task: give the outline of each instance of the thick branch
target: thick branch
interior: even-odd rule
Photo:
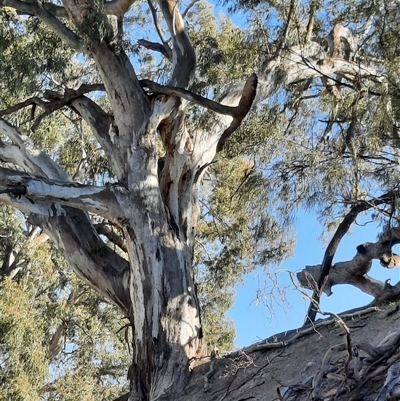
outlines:
[[[115,145],[118,139],[118,127],[114,125],[111,117],[107,114],[94,102],[82,94],[95,91],[104,91],[104,84],[94,84],[92,85],[82,85],[78,90],[71,90],[67,89],[64,94],[52,91],[46,91],[44,97],[48,102],[42,100],[36,97],[34,97],[0,112],[0,116],[8,114],[30,105],[38,105],[46,111],[36,118],[34,123],[31,127],[34,131],[43,118],[49,115],[62,107],[69,106],[81,115],[91,128],[94,135],[99,142],[107,157],[112,170],[119,180],[122,178],[125,166],[125,162],[116,151]],[[6,130],[16,130],[3,120],[0,120],[0,129],[10,137]],[[25,167],[22,164],[18,163],[21,167]],[[22,136],[20,134],[12,136]],[[11,138],[14,142],[16,140]]]
[[[80,277],[105,297],[120,307],[126,315],[130,312],[129,285],[129,263],[123,258],[111,250],[101,239],[92,225],[86,213],[80,210],[58,205],[39,202],[32,203],[24,195],[19,199],[10,192],[0,194],[0,202],[14,206],[27,216],[31,224],[42,227],[56,244],[71,266]],[[68,179],[66,173],[52,161],[50,157],[34,148],[29,138],[19,133],[16,129],[0,119],[0,130],[11,139],[19,153],[18,159],[22,162],[22,167],[38,174],[64,182]],[[28,175],[18,171],[17,174]],[[10,187],[2,189],[10,190]],[[7,181],[7,176],[3,177]]]
[[[2,160],[11,162],[18,165],[24,169],[36,174],[59,180],[67,180],[68,177],[64,170],[59,167],[47,154],[35,148],[32,143],[29,137],[22,134],[14,127],[9,124],[0,118],[0,133],[5,134],[12,142],[12,144],[2,142],[0,146],[0,153]]]
[[[400,284],[393,287],[388,283],[383,283],[368,276],[367,274],[370,269],[374,259],[379,260],[384,267],[391,268],[400,266],[400,257],[392,252],[392,247],[400,242],[400,228],[394,228],[381,236],[377,242],[361,244],[357,248],[357,253],[353,259],[348,261],[336,263],[330,266],[329,275],[325,276],[323,290],[328,296],[332,294],[331,288],[335,285],[342,284],[350,284],[356,287],[375,298],[374,303],[378,305],[390,300],[396,299],[400,294]],[[308,266],[296,275],[299,281],[304,287],[315,289],[318,280],[321,276],[322,265]]]
[[[77,90],[66,89],[64,94],[52,91],[45,91],[44,98],[48,101],[45,101],[37,97],[33,97],[4,110],[0,111],[0,117],[6,115],[10,114],[18,110],[31,105],[33,106],[37,105],[46,111],[38,116],[35,120],[31,128],[34,132],[37,129],[43,118],[60,109],[65,106],[69,105],[73,100],[78,98],[87,93],[95,91],[104,91],[104,84],[98,84],[88,85],[84,84]]]
[[[191,85],[193,79],[196,65],[196,56],[188,35],[187,34],[184,27],[184,23],[177,4],[175,0],[157,0],[160,6],[171,36],[173,45],[172,54],[172,58],[173,66],[172,75],[169,81],[169,85],[187,88]]]
[[[123,16],[129,9],[135,1],[136,0],[110,0],[112,1],[105,2],[105,10],[106,14],[113,15],[114,15],[119,18]]]
[[[68,181],[57,181],[42,177],[34,176],[30,174],[5,168],[0,167],[0,193],[10,193],[16,196],[17,198],[23,196],[32,202],[36,201],[54,203],[65,205],[101,215],[113,221],[121,218],[124,214],[120,207],[119,202],[124,195],[122,189],[115,187],[101,187],[85,185]]]
[[[375,207],[383,203],[387,203],[391,201],[396,194],[388,193],[378,198],[373,199],[368,202],[365,201],[357,204],[352,207],[349,212],[340,223],[325,252],[323,261],[321,267],[321,272],[316,283],[316,287],[314,290],[312,298],[318,305],[319,303],[321,291],[323,290],[323,285],[327,280],[334,256],[339,245],[342,239],[356,219],[359,214],[373,207]],[[310,304],[305,322],[307,324],[314,321],[317,313],[317,309],[313,306],[315,302],[311,302]]]
[[[115,122],[121,134],[120,141],[120,149],[131,147],[133,132],[140,134],[143,129],[144,122],[148,120],[149,106],[149,101],[141,86],[131,63],[127,55],[121,49],[117,55],[112,48],[105,43],[96,42],[92,44],[93,57],[96,63],[105,86],[110,103],[114,114]]]
[[[126,163],[120,152],[118,152],[116,146],[119,142],[119,133],[118,126],[114,124],[113,118],[106,114],[100,106],[90,99],[84,96],[82,96],[70,102],[71,107],[78,112],[90,127],[97,140],[104,151],[112,171],[119,181],[123,178],[126,165]]]
[[[19,199],[9,193],[0,193],[0,202],[13,206],[28,216],[28,222],[35,226],[40,226],[48,234],[77,275],[106,298],[122,309],[124,314],[129,315],[130,311],[129,281],[130,273],[130,267],[128,261],[124,259],[103,242],[93,227],[86,213],[80,210],[63,206],[38,202],[33,204],[23,196]]]
[[[372,77],[378,81],[382,81],[381,75],[371,66],[366,66],[359,62],[357,63],[338,57],[329,56],[324,50],[323,46],[315,42],[309,42],[303,45],[294,46],[281,54],[279,57],[275,57],[269,60],[258,74],[258,81],[257,94],[254,102],[254,106],[258,104],[276,93],[279,89],[287,87],[294,83],[324,77],[331,79],[337,74],[345,77],[350,80],[358,79],[366,77]],[[237,83],[226,89],[218,101],[224,104],[232,106],[237,104],[239,100],[244,86],[244,81]]]
[[[158,52],[162,54],[166,59],[170,60],[171,56],[167,50],[166,50],[165,46],[159,43],[153,42],[148,41],[144,39],[137,40],[139,45],[144,47],[150,50]]]

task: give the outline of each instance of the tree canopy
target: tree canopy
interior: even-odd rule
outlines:
[[[321,265],[307,267],[297,275],[301,284],[315,291],[308,318],[313,321],[322,290],[329,295],[332,285],[351,283],[374,297],[376,304],[399,298],[400,286],[378,282],[367,275],[374,258],[387,268],[398,267],[400,260],[391,250],[400,240],[398,224],[398,172],[400,93],[398,36],[400,11],[394,1],[366,1],[265,1],[241,0],[224,4],[227,10],[242,17],[236,25],[227,15],[216,17],[212,6],[203,0],[187,4],[168,0],[137,2],[129,0],[40,1],[0,0],[2,67],[0,71],[0,150],[1,254],[0,349],[1,399],[108,399],[128,391],[129,400],[170,400],[183,393],[191,366],[209,353],[214,344],[227,351],[232,345],[234,328],[224,315],[233,302],[234,286],[254,267],[278,264],[291,254],[295,240],[293,225],[298,210],[310,210],[333,235]],[[331,265],[340,240],[361,216],[380,223],[383,232],[377,241],[360,245],[353,260]]]

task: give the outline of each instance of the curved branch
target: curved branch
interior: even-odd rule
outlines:
[[[158,94],[163,94],[171,96],[177,96],[185,99],[193,103],[206,108],[220,114],[227,115],[233,118],[229,126],[225,129],[220,138],[217,147],[217,152],[221,151],[225,142],[229,137],[239,126],[249,111],[256,96],[257,84],[258,80],[256,74],[252,74],[246,82],[240,94],[239,104],[235,107],[224,105],[203,97],[185,89],[169,86],[164,86],[149,80],[141,80],[140,82],[142,86],[150,90],[150,92]]]
[[[304,324],[308,324],[310,322],[314,322],[317,312],[316,308],[314,307],[314,303],[319,304],[321,292],[324,288],[326,282],[331,268],[333,259],[340,242],[356,219],[359,214],[369,209],[377,206],[383,203],[388,203],[397,195],[390,191],[389,193],[385,194],[378,198],[373,199],[367,202],[368,201],[361,202],[353,206],[340,223],[325,252],[318,279],[316,282],[316,287],[314,290],[312,298],[314,300],[310,304]],[[372,257],[371,255],[369,261]]]
[[[216,151],[218,152],[221,151],[226,141],[239,126],[249,111],[251,107],[256,96],[256,93],[258,80],[256,75],[252,74],[247,80],[242,92],[242,96],[236,109],[237,110],[233,119],[230,125],[223,133],[218,142]]]
[[[167,40],[165,38],[157,16],[157,12],[152,2],[152,0],[148,0],[148,4],[152,15],[154,25],[157,33],[162,43],[162,45],[166,53],[166,58],[170,61],[172,61],[172,50],[169,45]]]
[[[130,266],[128,261],[116,253],[103,242],[92,225],[86,213],[80,210],[64,206],[44,203],[40,202],[32,203],[24,197],[18,199],[13,195],[0,192],[0,202],[10,205],[18,209],[28,217],[28,222],[35,226],[40,226],[56,245],[75,273],[89,285],[121,309],[125,315],[129,315],[130,311],[129,279],[130,275]]]
[[[35,97],[27,100],[0,112],[0,116],[8,114],[33,104],[41,107],[46,111],[35,119],[34,123],[31,128],[34,131],[44,117],[65,106],[69,106],[75,111],[79,113],[90,127],[94,135],[100,144],[106,155],[112,170],[119,180],[122,178],[125,166],[125,163],[122,157],[116,150],[116,144],[118,140],[118,127],[113,124],[113,119],[107,114],[94,101],[82,95],[86,93],[105,90],[103,84],[94,84],[90,85],[83,85],[76,90],[66,89],[64,94],[48,90],[43,94],[47,102]],[[21,143],[16,137],[21,137],[17,130],[0,118],[0,129],[15,142]],[[11,138],[8,131],[14,132]],[[22,163],[15,163],[23,167]],[[26,136],[24,140],[29,140]],[[42,165],[37,162],[37,166]],[[53,165],[58,168],[54,162]]]
[[[389,268],[400,266],[400,257],[392,252],[392,247],[400,242],[400,228],[394,228],[382,235],[377,242],[361,244],[357,248],[357,253],[352,260],[332,264],[329,269],[329,274],[323,281],[323,286],[318,292],[324,291],[328,296],[332,294],[331,288],[335,285],[342,284],[349,284],[374,297],[374,304],[379,305],[391,300],[397,299],[400,294],[400,283],[392,287],[389,282],[384,283],[367,276],[372,264],[372,260],[379,260],[384,267]],[[322,265],[308,266],[297,274],[297,277],[302,286],[312,289],[316,292],[317,282],[321,275]]]
[[[31,203],[24,195],[19,199],[10,192],[6,193],[0,193],[0,202],[8,204],[18,209],[28,217],[28,221],[33,225],[41,226],[55,243],[70,265],[77,274],[93,288],[122,309],[125,314],[130,314],[130,306],[129,283],[130,271],[128,261],[117,254],[102,241],[90,221],[87,214],[83,211],[63,206],[40,202]],[[19,151],[18,158],[23,168],[27,168],[32,172],[64,182],[69,178],[64,171],[52,161],[50,157],[34,148],[29,138],[21,134],[13,127],[4,121],[0,119],[0,130],[12,140],[15,145],[10,145]],[[8,190],[12,188],[2,188]]]
[[[147,89],[154,94],[164,94],[170,96],[177,96],[189,101],[195,104],[206,108],[220,114],[228,115],[234,117],[237,113],[237,107],[226,106],[219,103],[196,94],[188,90],[177,87],[171,86],[167,86],[161,85],[153,81],[146,79],[139,81],[143,87]]]
[[[255,97],[257,85],[257,76],[253,73],[246,82],[241,94],[239,105],[235,107],[227,106],[209,99],[196,94],[188,90],[171,86],[164,86],[150,80],[144,79],[140,81],[141,85],[149,90],[152,94],[163,94],[171,96],[178,96],[195,104],[213,111],[217,113],[230,116],[241,121],[248,112]]]
[[[161,43],[151,42],[144,39],[141,39],[137,41],[139,45],[148,49],[154,51],[161,53],[167,60],[171,61],[171,55],[169,51],[167,51],[165,45],[159,44]]]
[[[187,88],[191,85],[194,75],[196,64],[196,56],[190,40],[185,30],[184,23],[177,4],[175,0],[158,0],[158,4],[159,4],[170,33],[172,40],[173,47],[172,52],[172,63],[173,61],[172,75],[169,81],[169,85]]]
[[[126,164],[122,154],[119,150],[118,143],[120,142],[118,126],[114,124],[113,118],[106,114],[102,108],[93,101],[85,96],[81,96],[71,102],[70,106],[79,113],[89,126],[92,132],[98,141],[106,156],[112,171],[114,173],[118,180],[122,180]]]
[[[23,108],[31,105],[34,106],[38,106],[45,110],[45,112],[38,116],[31,127],[32,131],[35,131],[43,119],[52,113],[70,104],[73,100],[78,98],[89,92],[100,91],[104,91],[105,89],[103,84],[94,84],[90,85],[84,84],[76,90],[66,88],[64,94],[48,90],[44,94],[44,99],[48,100],[45,101],[35,96],[22,102],[1,111],[0,112],[0,117],[10,114]]]
[[[73,208],[51,205],[46,215],[40,214],[31,214],[28,219],[32,224],[41,226],[55,243],[76,274],[98,292],[122,309],[123,313],[127,315],[130,313],[130,306],[129,283],[130,271],[129,262],[116,253],[102,241],[84,212]]]
[[[62,169],[45,153],[36,149],[31,142],[30,138],[20,133],[17,128],[12,126],[4,120],[0,119],[0,132],[8,137],[14,144],[6,144],[2,141],[0,148],[0,153],[5,159],[5,161],[9,161],[18,165],[26,170],[27,169],[31,172],[54,179],[63,180],[67,180],[68,176],[64,170]]]
[[[190,3],[183,12],[182,15],[183,18],[185,18],[188,13],[192,8],[195,4],[196,4],[201,0],[192,0]]]

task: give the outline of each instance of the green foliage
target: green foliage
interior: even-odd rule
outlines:
[[[189,13],[188,19],[194,18],[193,26],[190,32],[192,42],[197,54],[197,59],[196,82],[194,87],[197,92],[206,93],[211,88],[217,92],[221,88],[221,84],[226,85],[248,76],[256,70],[260,63],[260,57],[262,53],[262,43],[250,40],[248,31],[240,29],[236,26],[227,18],[221,15],[221,21],[217,22],[213,15],[213,8],[207,3],[199,3],[193,12]]]
[[[60,79],[64,79],[68,68],[71,64],[72,51],[66,47],[56,35],[32,18],[25,18],[18,16],[16,12],[8,8],[0,8],[0,52],[3,56],[0,71],[0,103],[2,107],[12,105],[40,91],[46,81],[50,79],[53,74],[57,74]]]
[[[48,242],[36,247],[30,241],[21,252],[25,258],[22,272],[17,280],[3,279],[0,285],[0,354],[0,400],[77,400],[107,399],[119,395],[127,384],[125,379],[130,360],[124,330],[117,332],[124,324],[118,311],[95,292],[82,283],[71,271],[56,249]],[[49,359],[49,347],[53,334],[62,323],[67,324],[67,330],[60,340],[60,350],[53,359]],[[74,289],[79,295],[73,303],[70,299]]]

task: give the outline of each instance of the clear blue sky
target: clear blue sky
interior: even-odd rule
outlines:
[[[235,346],[241,348],[280,332],[299,327],[303,324],[309,303],[291,284],[288,274],[284,270],[295,272],[309,265],[321,264],[326,246],[318,240],[323,230],[314,217],[308,214],[300,214],[297,223],[297,244],[294,257],[288,260],[281,266],[272,270],[279,272],[278,278],[281,285],[288,286],[285,291],[288,305],[281,307],[274,303],[272,312],[263,304],[256,305],[255,301],[259,284],[264,282],[265,276],[262,267],[246,277],[244,285],[238,287],[234,306],[228,313],[228,317],[234,320],[237,334]],[[372,301],[371,297],[350,285],[333,286],[333,293],[329,298],[324,294],[321,301],[321,311],[337,313],[367,304]],[[375,242],[377,237],[381,230],[372,224],[365,226],[353,226],[349,234],[343,238],[334,259],[334,263],[352,259],[356,253],[356,246],[365,242]],[[369,275],[381,281],[391,278],[392,284],[398,283],[400,276],[400,269],[389,270],[381,267],[378,260],[373,262],[373,266]],[[326,235],[327,242],[331,237]]]

